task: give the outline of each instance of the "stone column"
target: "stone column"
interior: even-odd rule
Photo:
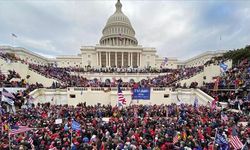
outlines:
[[[115,52],[115,65],[117,68],[117,52]]]
[[[128,66],[130,66],[130,53],[128,51]]]
[[[100,63],[100,67],[102,67],[102,61],[101,56],[101,52],[99,52]]]
[[[122,52],[122,63],[121,65],[123,68],[124,64],[124,52]]]
[[[106,68],[108,65],[108,53],[106,51]]]
[[[139,68],[139,53],[137,51],[137,65]]]
[[[140,66],[141,68],[142,64],[142,54],[140,52],[140,59],[139,57],[140,61],[139,59]]]
[[[111,52],[109,52],[109,58],[108,56],[109,60],[108,66],[110,67],[111,66],[111,62],[110,55]]]
[[[98,56],[98,52],[96,52],[96,66],[99,66]]]
[[[133,68],[133,52],[131,52],[131,65]]]

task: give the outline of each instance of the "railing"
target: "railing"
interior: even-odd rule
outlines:
[[[89,89],[85,87],[77,87],[73,89],[75,90],[73,91],[87,91]]]
[[[166,89],[167,88],[159,87],[155,87],[151,89],[153,89],[153,91],[165,91]]]
[[[222,91],[226,92],[237,91],[235,90],[240,91],[245,91],[242,89],[237,89],[233,88],[231,89],[215,89],[217,90],[213,89],[208,89],[206,90],[213,91],[221,91],[222,93]],[[250,91],[250,89],[245,89],[248,91]]]
[[[107,72],[108,73],[102,72],[75,72],[71,71],[70,74],[78,75],[89,76],[94,76],[92,75],[99,76],[153,76],[164,75],[169,74],[168,72],[164,73],[165,72],[161,73],[132,73],[126,72],[128,73],[123,73],[113,72],[115,73]]]

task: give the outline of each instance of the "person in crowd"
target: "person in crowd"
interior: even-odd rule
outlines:
[[[223,135],[228,142],[232,132],[237,132],[239,139],[244,143],[249,146],[250,143],[247,143],[250,137],[250,117],[241,113],[237,113],[225,110],[211,110],[210,107],[200,106],[197,109],[190,105],[184,104],[178,107],[176,104],[166,105],[157,105],[149,106],[135,105],[124,107],[120,109],[116,107],[98,105],[92,106],[87,106],[81,103],[75,107],[67,105],[53,105],[47,103],[45,104],[39,104],[28,109],[21,109],[16,115],[5,113],[2,117],[2,122],[9,124],[10,128],[21,126],[26,126],[33,130],[16,134],[10,136],[11,149],[31,149],[32,144],[38,150],[48,149],[82,149],[121,149],[159,149],[163,150],[182,149],[209,149],[209,145],[213,142],[215,147],[222,147],[218,143],[214,143],[215,139],[216,134]],[[8,136],[8,130],[3,128],[0,138],[0,149],[9,149]],[[74,120],[80,124],[79,129],[75,130],[72,126]],[[62,119],[62,123],[56,124],[55,120],[59,118]],[[221,115],[227,115],[227,120],[221,118]],[[244,127],[240,122],[249,122]],[[29,137],[33,139],[33,143],[29,143]],[[105,120],[102,118],[109,118]]]

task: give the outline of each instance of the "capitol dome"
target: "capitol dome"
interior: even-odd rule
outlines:
[[[109,18],[102,32],[103,35],[101,39],[100,40],[100,45],[122,46],[134,46],[138,45],[137,39],[135,37],[135,32],[128,18],[122,11],[122,5],[120,1],[121,0],[118,0],[115,6],[116,6],[116,10],[114,14],[111,16]]]

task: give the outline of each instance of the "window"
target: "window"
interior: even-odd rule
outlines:
[[[76,95],[74,94],[70,94],[70,98],[76,98]]]
[[[169,94],[164,94],[164,98],[168,98],[169,96]]]
[[[92,57],[90,56],[92,55],[88,55],[88,58]]]

